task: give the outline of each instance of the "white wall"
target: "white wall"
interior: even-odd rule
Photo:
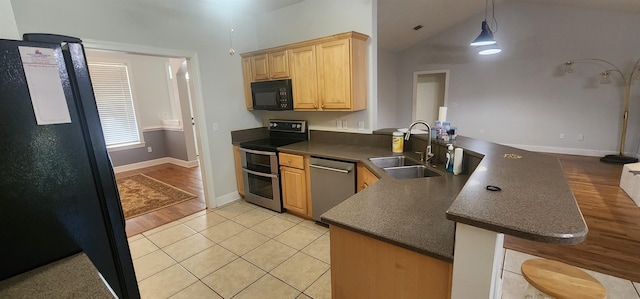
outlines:
[[[557,67],[568,60],[577,58],[594,57],[611,61],[628,73],[636,59],[640,58],[640,36],[636,33],[640,25],[640,15],[636,14],[515,2],[507,2],[497,6],[495,11],[500,26],[495,38],[504,51],[497,55],[486,57],[476,55],[468,44],[476,35],[484,14],[477,16],[398,54],[401,60],[398,78],[398,119],[410,118],[411,114],[413,71],[450,69],[449,107],[448,118],[459,130],[460,134],[506,144],[523,145],[527,148],[569,153],[599,155],[617,152],[623,103],[623,89],[617,85],[594,86],[588,82],[606,68],[587,64],[576,65],[573,74],[562,77],[557,76]],[[640,137],[638,123],[640,119],[640,91],[637,86],[632,89],[630,117],[626,148],[628,154],[635,155]],[[584,141],[575,140],[578,134],[584,134]],[[562,132],[567,137],[562,140],[558,137]]]
[[[213,205],[212,198],[236,194],[235,176],[229,174],[235,172],[231,141],[230,130],[262,126],[262,120],[249,113],[245,106],[240,56],[229,56],[228,13],[226,6],[218,8],[206,5],[205,2],[149,1],[69,0],[50,1],[28,0],[12,1],[19,32],[45,32],[69,35],[87,39],[138,46],[189,51],[195,53],[198,72],[191,72],[192,76],[200,75],[196,83],[196,97],[201,96],[202,105],[197,113],[203,117],[198,120],[204,136],[202,136],[203,150],[201,154],[206,172],[205,187],[209,196],[209,203]],[[233,15],[235,25],[234,46],[237,52],[246,52],[256,48],[255,18],[237,13]],[[214,121],[219,124],[219,131],[210,130]],[[66,12],[62,18],[59,12]]]
[[[19,39],[19,36],[15,19],[12,6],[10,0],[0,0],[0,38],[5,39]]]
[[[255,50],[273,47],[350,31],[360,32],[369,36],[367,53],[368,81],[368,101],[366,110],[355,112],[252,112],[265,121],[271,118],[304,119],[309,120],[310,129],[336,130],[336,120],[347,120],[349,131],[360,132],[370,131],[375,126],[377,105],[376,70],[377,61],[376,54],[377,49],[374,31],[376,25],[374,7],[376,1],[366,0],[352,0],[348,1],[334,0],[306,0],[257,17],[257,44]],[[365,131],[356,130],[359,121],[365,121]]]
[[[399,60],[395,52],[382,48],[378,48],[378,55],[377,59],[378,67],[378,78],[377,85],[378,97],[377,128],[386,128],[397,127],[398,122],[407,126],[411,123],[411,118],[407,119],[400,119],[396,120],[396,105],[398,93],[397,86],[397,72]]]

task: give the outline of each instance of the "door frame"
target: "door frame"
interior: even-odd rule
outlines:
[[[191,96],[192,103],[195,103],[195,122],[198,134],[196,142],[197,151],[201,154],[198,157],[200,164],[204,193],[204,201],[207,208],[213,208],[217,206],[213,180],[213,165],[211,159],[201,153],[209,153],[211,148],[208,136],[205,117],[201,78],[199,66],[200,65],[197,52],[185,50],[162,48],[132,44],[120,43],[87,39],[83,39],[83,46],[88,49],[105,50],[123,52],[133,54],[180,58],[186,58],[190,79],[194,92]]]
[[[447,106],[448,102],[448,96],[450,69],[443,69],[441,70],[435,70],[417,71],[413,73],[413,94],[412,109],[411,113],[412,121],[416,120],[417,96],[417,89],[418,79],[420,75],[444,74],[445,78],[444,80],[445,84],[444,89],[444,106]]]

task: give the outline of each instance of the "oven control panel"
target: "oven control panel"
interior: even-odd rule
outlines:
[[[294,133],[306,133],[307,127],[307,122],[303,120],[302,121],[298,120],[269,120],[269,131],[289,132]]]

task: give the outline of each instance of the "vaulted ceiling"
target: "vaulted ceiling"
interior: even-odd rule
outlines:
[[[378,46],[388,49],[397,51],[402,50],[439,33],[477,14],[483,13],[485,8],[485,1],[479,0],[382,0],[378,0]],[[506,1],[516,1],[536,3],[548,5],[559,5],[638,13],[640,13],[640,0],[496,0],[496,5]],[[421,24],[423,28],[417,31],[412,28]],[[480,30],[480,24],[478,24],[478,33]]]
[[[482,0],[377,0],[378,6],[378,45],[384,48],[397,51],[405,49],[437,34],[484,11],[486,2]],[[496,6],[505,1],[516,1],[536,3],[548,5],[559,5],[619,11],[635,13],[640,13],[640,0],[495,0]],[[223,7],[227,7],[231,4],[233,8],[249,14],[259,14],[268,12],[301,2],[306,0],[190,0],[196,2]],[[412,28],[421,24],[423,28],[417,31]]]

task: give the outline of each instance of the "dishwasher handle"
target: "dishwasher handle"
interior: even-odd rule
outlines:
[[[309,164],[310,167],[319,169],[326,170],[343,173],[348,174],[351,170],[335,168],[318,165],[313,164]]]

